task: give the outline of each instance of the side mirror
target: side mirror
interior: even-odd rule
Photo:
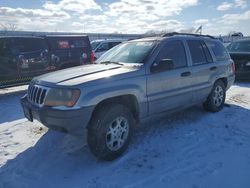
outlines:
[[[154,72],[160,72],[174,69],[174,64],[172,60],[170,59],[161,59],[158,63],[154,63],[151,68],[151,71]]]

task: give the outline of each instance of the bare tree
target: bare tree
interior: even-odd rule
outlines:
[[[5,31],[16,31],[18,28],[16,24],[12,23],[2,24],[1,22],[0,27],[1,25],[0,29],[1,28],[0,30]]]

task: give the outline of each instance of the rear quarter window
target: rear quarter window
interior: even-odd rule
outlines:
[[[212,41],[206,41],[207,46],[211,49],[215,57],[216,61],[225,61],[231,58],[230,57],[230,56],[226,49],[220,41],[210,40]]]

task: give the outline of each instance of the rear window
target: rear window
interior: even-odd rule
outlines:
[[[224,61],[230,59],[230,57],[226,49],[220,41],[210,40],[212,41],[207,41],[207,44],[208,46],[212,51],[213,52],[216,59],[216,61]]]
[[[95,41],[91,42],[92,51],[93,49],[94,51],[101,42],[98,42]]]
[[[59,40],[61,41],[57,41],[57,48],[62,49],[66,49],[70,48],[69,41],[65,40]]]
[[[250,52],[250,41],[239,41],[235,42],[233,42],[226,48],[231,52]]]
[[[80,48],[84,48],[89,47],[89,43],[87,39],[83,38],[50,38],[49,40],[51,44],[52,49],[69,49]]]

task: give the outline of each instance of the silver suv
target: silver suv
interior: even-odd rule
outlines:
[[[51,129],[67,131],[72,134],[83,134],[87,129],[87,140],[91,151],[99,158],[106,160],[112,160],[118,157],[127,149],[132,136],[134,127],[147,118],[164,112],[171,112],[192,106],[198,103],[203,103],[205,109],[212,112],[220,111],[223,107],[227,90],[234,82],[235,77],[234,70],[234,64],[225,48],[220,41],[210,36],[171,33],[160,37],[135,40],[123,43],[115,47],[106,53],[94,64],[81,66],[43,75],[32,80],[27,93],[21,100],[25,116],[31,121],[36,119]]]

